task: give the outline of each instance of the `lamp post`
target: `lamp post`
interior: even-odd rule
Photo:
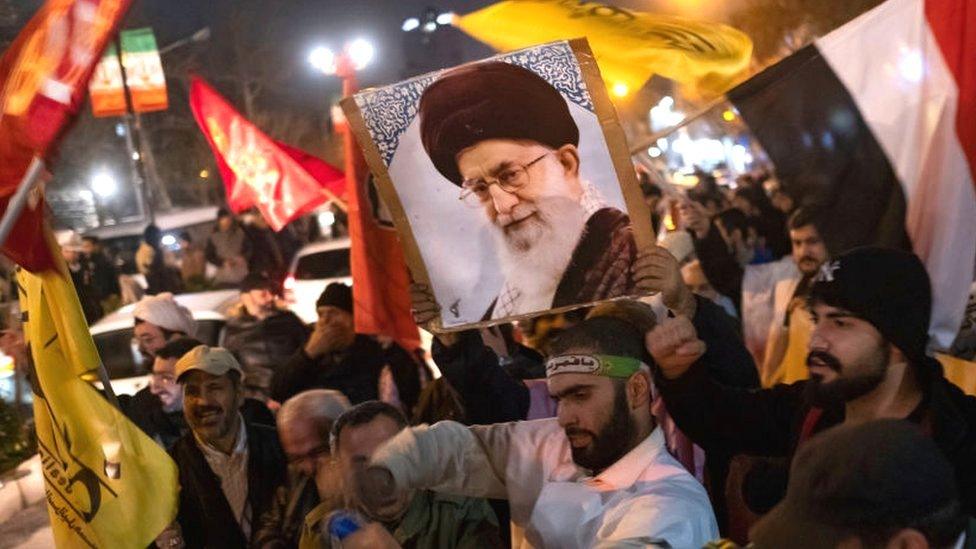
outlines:
[[[345,43],[340,53],[336,54],[326,46],[317,46],[309,53],[308,61],[315,69],[325,75],[333,75],[341,78],[343,98],[350,96],[358,90],[356,72],[365,68],[373,59],[375,51],[371,43],[361,37]],[[358,193],[359,187],[358,175],[367,173],[362,156],[356,153],[356,143],[348,124],[340,124],[342,136],[347,193]],[[347,206],[338,201],[333,201],[340,209],[346,210]],[[358,204],[359,200],[350,200],[350,204]],[[350,219],[350,226],[354,220]]]
[[[337,76],[343,81],[343,96],[349,96],[357,90],[356,72],[362,70],[370,64],[375,54],[375,49],[370,42],[362,38],[357,38],[345,44],[338,54],[326,46],[317,46],[308,54],[308,61],[315,69],[324,74]]]

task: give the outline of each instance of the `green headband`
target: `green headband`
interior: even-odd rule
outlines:
[[[614,378],[628,378],[639,370],[644,364],[641,360],[634,358],[621,356],[597,354],[589,355],[574,354],[557,356],[548,360],[546,364],[546,376],[550,377],[554,375],[569,373],[579,373],[597,375]]]

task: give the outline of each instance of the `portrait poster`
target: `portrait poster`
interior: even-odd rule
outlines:
[[[412,277],[430,287],[441,313],[433,329],[451,331],[496,324],[637,294],[632,274],[636,251],[653,243],[649,214],[638,185],[625,138],[587,42],[583,39],[550,43],[419,76],[400,83],[363,91],[343,100],[342,107],[373,174],[374,196],[386,204],[396,227]]]

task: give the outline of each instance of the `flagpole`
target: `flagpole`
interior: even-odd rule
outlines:
[[[659,139],[666,136],[699,119],[705,115],[717,106],[723,103],[728,99],[723,95],[712,100],[703,107],[682,120],[679,124],[669,127],[654,133],[638,142],[638,144],[631,147],[630,154],[634,155],[645,151]]]
[[[330,201],[334,204],[341,210],[346,213],[348,213],[348,207],[346,203],[334,193],[328,189],[322,188],[324,194],[328,197]]]
[[[40,157],[34,156],[15,193],[11,198],[0,222],[0,245],[4,244],[26,205],[30,194],[44,173],[44,162]],[[102,384],[105,395],[109,402],[118,409],[119,405],[117,397],[113,390],[103,362],[99,360],[98,376]]]
[[[35,186],[37,182],[43,174],[44,164],[43,160],[39,157],[35,156],[24,175],[14,195],[12,196],[0,223],[0,245],[5,243],[27,201],[30,192]]]

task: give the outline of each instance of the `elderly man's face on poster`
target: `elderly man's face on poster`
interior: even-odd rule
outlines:
[[[579,157],[575,146],[567,144],[556,150],[535,142],[504,139],[488,139],[464,150],[457,157],[458,168],[463,178],[461,196],[468,206],[482,209],[498,231],[504,245],[514,253],[526,253],[548,238],[558,238],[561,224],[580,225],[572,220],[583,221],[583,211],[579,204],[582,192],[579,176]]]
[[[457,327],[497,321],[634,294],[632,266],[637,252],[629,214],[632,199],[642,212],[639,189],[627,200],[617,175],[633,178],[628,151],[610,151],[605,133],[615,120],[604,90],[598,103],[590,89],[603,84],[595,71],[585,72],[571,43],[563,42],[540,46],[421,77],[355,96],[355,108],[366,126],[357,130],[357,138],[376,147],[370,164],[388,198],[403,208],[397,230],[416,246],[412,269],[416,280],[428,280],[442,311],[442,326]]]

